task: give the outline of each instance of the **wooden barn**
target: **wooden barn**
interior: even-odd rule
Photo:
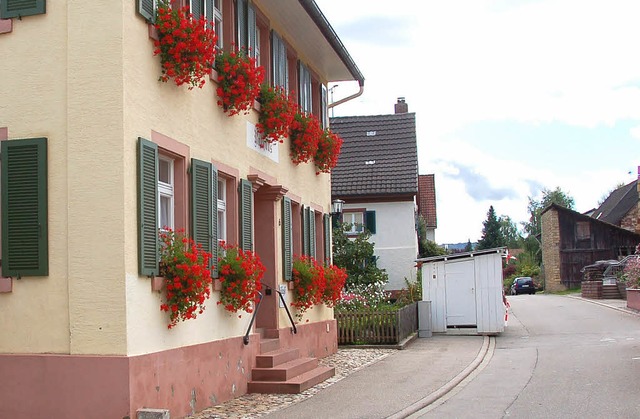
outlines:
[[[542,255],[545,279],[545,289],[549,291],[557,291],[580,286],[582,279],[582,268],[599,260],[618,259],[634,252],[635,246],[640,243],[640,235],[612,224],[591,217],[555,204],[552,204],[543,210],[541,218],[542,230]]]

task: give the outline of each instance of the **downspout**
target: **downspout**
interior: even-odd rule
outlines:
[[[350,96],[344,98],[340,100],[327,105],[327,108],[330,109],[334,107],[356,98],[362,95],[364,90],[364,83],[360,81],[359,82],[359,91],[356,93]]]

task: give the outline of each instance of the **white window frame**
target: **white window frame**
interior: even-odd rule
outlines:
[[[217,47],[220,51],[223,47],[223,0],[214,0],[213,5],[213,15],[214,29],[217,36]]]
[[[174,159],[160,154],[158,157],[158,215],[158,228],[163,229],[167,227],[173,230],[175,229],[175,206],[174,189],[175,184],[174,179],[175,179],[174,172]],[[169,173],[169,183],[160,180],[160,162],[164,162],[168,163]],[[162,202],[162,198],[168,198],[169,202],[169,211],[167,214],[167,223],[163,224],[161,218]]]
[[[351,211],[349,212],[342,212],[342,220],[343,224],[350,224],[350,230],[345,230],[345,234],[359,234],[364,232],[364,220],[365,216],[363,211]],[[360,221],[356,220],[356,216],[359,215]]]
[[[216,227],[218,235],[218,242],[227,241],[227,221],[226,210],[227,202],[226,179],[218,177],[218,182],[217,189],[218,191],[216,211],[217,209],[217,223]]]

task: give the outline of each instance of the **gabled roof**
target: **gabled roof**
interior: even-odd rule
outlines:
[[[622,219],[632,208],[638,204],[639,196],[637,189],[637,181],[635,180],[630,183],[619,188],[613,191],[597,209],[593,211],[591,217],[619,226]]]
[[[428,174],[426,175],[419,175],[418,182],[418,213],[423,217],[426,222],[427,228],[436,228],[437,226],[436,199],[434,174]]]
[[[386,115],[339,117],[330,119],[331,130],[339,135],[344,141],[337,165],[332,171],[332,197],[361,196],[416,195],[418,190],[418,168],[415,113],[401,113]]]

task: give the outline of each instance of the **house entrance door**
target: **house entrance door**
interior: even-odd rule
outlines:
[[[261,260],[266,269],[262,282],[262,290],[263,298],[258,312],[256,316],[256,328],[275,329],[279,328],[278,319],[278,284],[281,274],[277,242],[278,222],[278,207],[277,203],[287,191],[279,185],[262,184],[256,191],[254,195],[254,250]]]

